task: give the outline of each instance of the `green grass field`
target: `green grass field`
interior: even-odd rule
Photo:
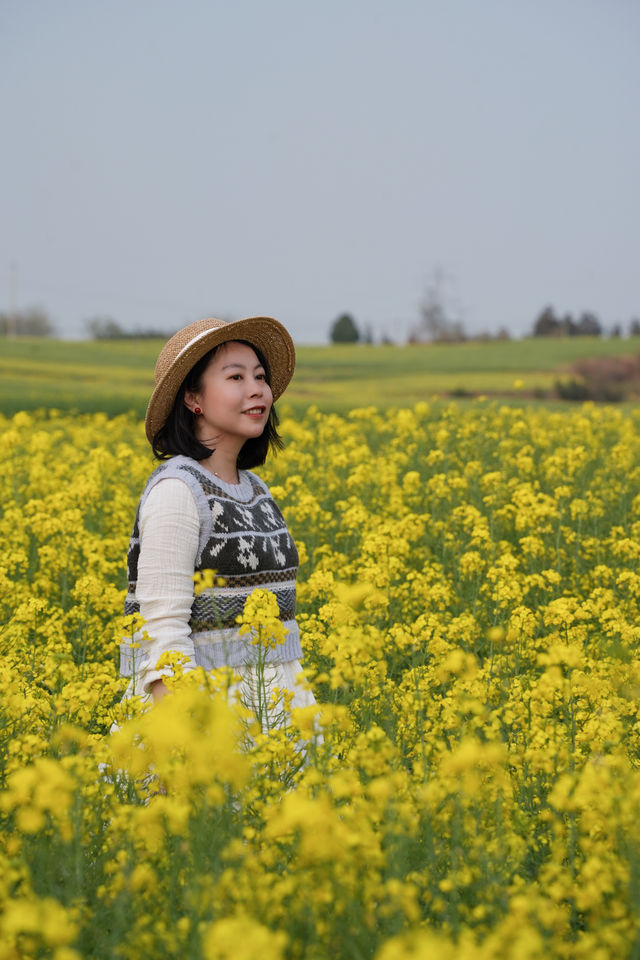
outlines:
[[[401,346],[346,345],[299,348],[297,370],[284,402],[295,411],[315,403],[324,410],[341,411],[358,406],[404,406],[435,397],[489,395],[514,400],[550,393],[556,380],[568,375],[571,363],[584,357],[632,354],[640,352],[640,339],[618,339],[566,338]],[[142,417],[153,385],[153,371],[161,340],[77,341],[26,339],[0,340],[0,411],[7,415],[22,409],[52,408],[114,414],[132,411]]]

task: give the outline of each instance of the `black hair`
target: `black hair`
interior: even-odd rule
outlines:
[[[186,392],[198,393],[201,389],[203,375],[216,351],[228,341],[224,341],[206,353],[191,369],[183,381],[178,390],[171,409],[165,421],[152,438],[152,447],[155,457],[162,461],[176,455],[184,455],[199,461],[205,459],[211,455],[213,448],[204,445],[197,437],[195,428],[197,417],[185,404],[184,400]],[[273,403],[265,427],[260,437],[247,439],[240,451],[237,460],[237,469],[250,469],[264,463],[270,448],[275,451],[283,448],[283,442],[277,430],[279,419]],[[248,341],[241,340],[233,342],[242,343],[252,348],[265,371],[267,385],[271,386],[270,370],[266,359],[260,350]]]

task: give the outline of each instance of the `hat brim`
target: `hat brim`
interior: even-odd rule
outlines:
[[[280,322],[270,317],[250,317],[205,330],[194,337],[179,353],[166,372],[157,382],[148,404],[145,419],[145,429],[147,437],[151,442],[168,417],[180,387],[190,370],[207,352],[222,343],[235,340],[244,340],[253,345],[262,353],[268,364],[274,402],[278,399],[291,381],[295,367],[295,349],[291,336]]]

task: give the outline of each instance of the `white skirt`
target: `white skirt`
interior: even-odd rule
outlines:
[[[316,700],[303,675],[300,661],[296,659],[283,662],[267,662],[259,668],[253,664],[232,668],[238,678],[227,686],[227,695],[230,703],[239,702],[256,716],[265,730],[286,725],[286,714],[291,709],[315,705]],[[137,691],[131,681],[123,697],[123,701],[132,698]],[[149,707],[154,703],[150,693],[140,693],[140,700]],[[111,728],[112,733],[119,729],[118,724],[114,723]],[[140,687],[144,682],[144,677],[139,677]]]

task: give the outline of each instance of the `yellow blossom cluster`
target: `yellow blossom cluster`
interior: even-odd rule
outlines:
[[[239,626],[238,633],[251,638],[249,643],[259,646],[262,650],[275,649],[276,645],[285,643],[287,630],[284,626],[280,617],[277,601],[274,592],[261,588],[254,590],[246,600],[243,611],[237,618]]]
[[[233,670],[183,671],[179,654],[165,657],[174,670],[170,695],[148,710],[135,696],[123,706],[117,637],[136,653],[145,631],[138,617],[122,623],[126,551],[137,502],[152,465],[141,424],[132,417],[66,416],[47,410],[0,420],[4,456],[0,505],[0,960],[169,957],[286,960],[418,960],[604,960],[640,954],[640,413],[587,405],[568,413],[536,408],[421,403],[401,411],[358,409],[343,417],[310,408],[302,419],[284,418],[285,452],[261,468],[300,549],[298,608],[306,677],[319,703],[292,710],[286,691],[264,690],[253,713],[236,702]],[[285,640],[273,594],[259,589],[246,604],[239,626],[263,652]],[[195,591],[217,583],[215,572],[203,572]]]

